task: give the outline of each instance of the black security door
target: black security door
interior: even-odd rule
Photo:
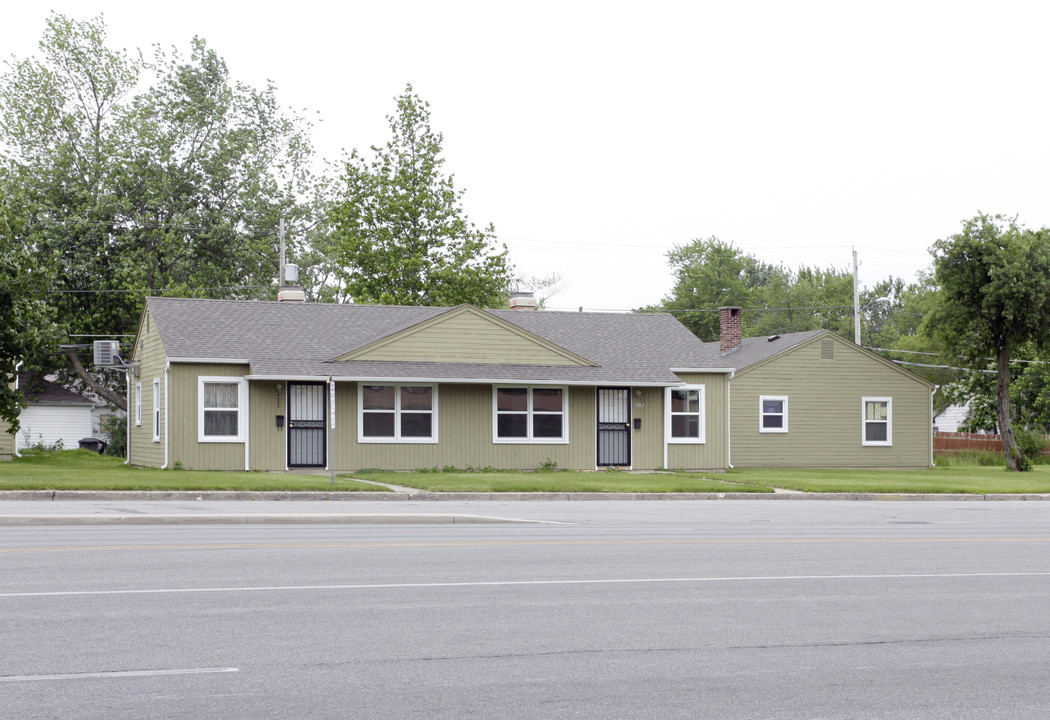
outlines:
[[[626,388],[597,388],[597,466],[630,466],[631,461],[630,412],[630,390]]]
[[[322,467],[326,466],[325,383],[296,383],[288,383],[288,467]]]

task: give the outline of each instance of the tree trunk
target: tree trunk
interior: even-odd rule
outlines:
[[[1018,471],[1026,469],[1022,465],[1020,452],[1013,433],[1010,415],[1009,398],[1010,368],[1009,369],[1010,346],[1007,341],[1000,350],[997,359],[997,378],[996,407],[1000,433],[1002,438],[1007,469],[1011,471]]]
[[[76,353],[76,348],[70,347],[62,347],[63,351],[71,365],[78,375],[91,389],[95,393],[101,398],[123,411],[127,412],[127,400],[111,390],[98,382],[87,372]]]

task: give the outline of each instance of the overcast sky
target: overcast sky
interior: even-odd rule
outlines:
[[[154,42],[187,50],[195,33],[226,59],[233,77],[257,86],[274,80],[280,101],[319,121],[313,136],[318,153],[334,161],[345,150],[385,144],[396,97],[409,82],[431,106],[432,126],[445,136],[446,169],[465,192],[466,213],[478,225],[494,224],[520,274],[561,274],[564,288],[549,303],[552,308],[628,309],[661,301],[673,284],[664,253],[695,238],[718,237],[769,263],[847,267],[856,246],[863,286],[893,275],[910,280],[931,261],[926,248],[978,212],[1012,214],[1030,228],[1050,224],[1050,144],[1046,41],[1050,25],[1050,2],[656,2],[312,2],[129,2],[121,0],[54,1],[49,8],[79,19],[104,14],[112,47],[149,49]],[[5,9],[0,31],[0,54],[22,58],[35,53],[49,6],[21,3]]]

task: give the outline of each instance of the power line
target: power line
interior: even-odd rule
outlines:
[[[182,292],[188,288],[147,288],[143,289],[56,289],[48,290],[47,294],[94,294],[127,293],[141,294],[175,292]],[[193,288],[187,289],[195,292],[204,291],[243,290],[274,289],[275,285],[266,285],[264,286],[228,286]]]
[[[866,349],[877,352],[889,352],[905,354],[921,355],[933,357],[941,357],[940,353],[917,351],[902,350],[885,348],[866,347]],[[1021,359],[1011,359],[1009,363],[1038,364],[1050,364],[1050,361],[1029,360]],[[985,358],[985,362],[996,362],[996,358]],[[954,356],[959,359],[965,359],[965,356]]]

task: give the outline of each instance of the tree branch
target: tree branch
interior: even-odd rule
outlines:
[[[72,347],[63,347],[62,350],[72,367],[78,375],[91,389],[97,395],[119,409],[127,412],[127,400],[100,383],[87,372],[76,353],[76,349]]]

